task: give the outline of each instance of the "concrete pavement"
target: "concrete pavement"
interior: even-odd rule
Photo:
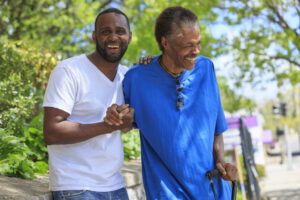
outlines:
[[[279,162],[280,159],[270,157],[267,159],[266,170],[266,177],[260,181],[261,192],[262,200],[300,200],[300,156],[294,156],[292,162],[293,160],[292,168],[289,170],[285,162],[282,166]]]

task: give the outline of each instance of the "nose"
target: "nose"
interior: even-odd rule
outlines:
[[[192,53],[197,55],[198,54],[200,53],[200,46],[199,45],[195,45],[194,47],[193,45],[192,52]]]
[[[117,41],[118,39],[118,35],[116,33],[112,33],[110,34],[108,39],[111,41]]]

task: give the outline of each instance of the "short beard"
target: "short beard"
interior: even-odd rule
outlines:
[[[120,45],[121,51],[119,55],[114,56],[108,55],[105,49],[105,45],[104,43],[104,48],[102,48],[97,38],[96,39],[96,50],[101,57],[106,61],[111,63],[115,63],[120,61],[125,53],[128,47],[128,44],[123,50],[122,45],[121,43]]]

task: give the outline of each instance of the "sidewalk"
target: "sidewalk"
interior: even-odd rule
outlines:
[[[287,169],[286,163],[281,165],[277,162],[274,162],[274,158],[269,158],[266,167],[266,176],[260,183],[261,191],[261,195],[262,199],[267,200],[300,200],[300,156],[293,157],[293,162],[292,169]]]
[[[0,176],[0,200],[52,200],[52,196],[49,190],[49,181],[48,176],[40,176],[34,180],[15,178],[14,177]],[[122,168],[122,172],[126,184],[126,188],[130,199],[133,200],[144,200],[145,196],[142,181],[141,166],[140,162],[136,161],[132,161],[130,162],[125,162]]]

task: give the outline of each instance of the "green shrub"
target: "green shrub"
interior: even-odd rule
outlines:
[[[258,164],[257,163],[256,168],[258,175],[258,177],[261,178],[266,176],[265,168],[264,165],[260,165]]]
[[[139,158],[141,154],[140,147],[140,142],[139,131],[136,129],[134,129],[127,133],[124,133],[121,135],[124,147],[124,160],[128,161],[130,160]]]
[[[38,115],[42,109],[42,103],[44,91],[46,86],[49,74],[57,62],[56,58],[48,52],[29,47],[25,43],[19,42],[10,43],[0,40],[0,175],[14,176],[26,178],[33,178],[35,172],[45,173],[47,168],[47,152],[46,147],[43,141],[42,124],[42,114]]]

